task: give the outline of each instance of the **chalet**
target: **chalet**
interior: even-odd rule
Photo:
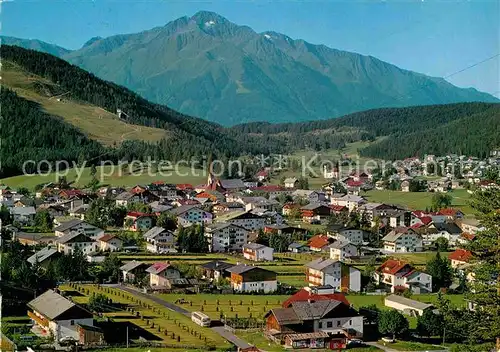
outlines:
[[[20,224],[24,226],[33,226],[36,213],[36,209],[32,206],[27,206],[25,207],[14,207],[10,208],[10,213],[12,217],[13,222]]]
[[[385,236],[382,240],[384,244],[384,250],[390,253],[399,253],[414,252],[418,252],[422,251],[423,245],[423,241],[422,236],[413,229],[404,227],[400,227],[394,229]]]
[[[197,205],[184,205],[173,209],[169,211],[169,214],[177,219],[178,225],[185,227],[197,224],[198,225],[204,225],[212,223],[213,215],[209,212],[202,209]]]
[[[394,206],[392,206],[380,203],[366,203],[357,208],[357,212],[364,217],[374,225],[374,220],[377,218],[387,217],[394,210]]]
[[[79,249],[85,255],[93,253],[98,250],[98,246],[97,242],[85,234],[76,232],[72,232],[57,238],[56,242],[58,251],[67,254],[73,254],[76,249]]]
[[[125,191],[119,194],[115,197],[115,202],[116,206],[120,206],[125,207],[129,206],[130,204],[140,202],[140,195]]]
[[[349,212],[348,208],[344,206],[338,205],[330,205],[331,214],[337,215],[341,215],[343,214],[347,215]]]
[[[153,227],[154,215],[136,211],[131,211],[133,212],[128,212],[125,218],[124,226],[130,231],[146,231]]]
[[[439,223],[431,222],[427,227],[425,231],[421,232],[423,239],[423,245],[430,245],[439,238],[446,238],[451,246],[456,246],[459,242],[462,231],[459,226],[454,223],[447,222]]]
[[[269,178],[269,171],[265,170],[260,170],[255,176],[256,179],[260,182],[261,182]]]
[[[287,188],[296,188],[298,186],[299,182],[297,178],[293,177],[291,178],[286,178],[284,181],[284,187]]]
[[[141,262],[133,260],[133,261],[128,262],[120,267],[123,277],[123,282],[133,283],[133,282],[142,280],[146,275],[146,270],[149,266],[147,263]]]
[[[357,247],[353,243],[345,241],[337,241],[329,246],[330,250],[330,259],[337,261],[346,261],[350,257],[356,256],[358,253]]]
[[[265,293],[274,292],[277,290],[277,273],[257,267],[240,264],[227,269],[226,269],[231,275],[230,280],[232,289],[238,292],[252,292],[261,291]]]
[[[201,267],[203,274],[204,278],[211,280],[217,281],[222,278],[230,278],[231,274],[227,270],[235,265],[222,261],[213,261],[203,264]]]
[[[452,268],[456,269],[459,268],[463,267],[469,263],[472,258],[472,254],[470,251],[463,249],[458,249],[453,252],[449,254],[448,258],[450,259]]]
[[[169,204],[166,204],[160,201],[155,201],[149,204],[150,207],[151,205],[152,214],[153,212],[156,216],[160,216],[162,213],[167,212],[173,208],[173,206]]]
[[[57,204],[43,204],[38,207],[37,211],[47,211],[53,218],[66,215],[68,214],[68,210],[64,206]]]
[[[459,225],[461,228],[463,232],[471,234],[476,234],[481,231],[485,229],[480,223],[477,219],[472,219],[464,218],[459,221]]]
[[[221,179],[220,182],[221,185],[224,190],[229,192],[240,191],[246,189],[246,187],[242,179]]]
[[[111,234],[105,234],[97,240],[99,248],[102,251],[108,251],[112,252],[121,250],[123,246],[123,241],[115,235]]]
[[[274,308],[265,315],[266,322],[265,335],[269,337],[273,340],[284,344],[286,348],[299,348],[312,349],[316,348],[333,349],[345,349],[348,338],[359,338],[363,336],[363,317],[349,305],[334,299],[327,299],[315,300],[312,299],[304,301],[293,301],[288,308]]]
[[[282,210],[282,214],[285,216],[290,216],[293,212],[296,209],[300,209],[300,204],[296,203],[287,203],[283,206]]]
[[[98,238],[104,235],[104,230],[99,228],[84,221],[80,219],[73,219],[75,220],[70,220],[62,223],[54,229],[55,235],[57,237],[61,237],[68,234],[75,233],[82,233],[94,239]]]
[[[361,205],[366,203],[366,201],[363,197],[354,195],[346,195],[339,198],[331,198],[331,204],[334,205],[344,206],[348,208],[349,212],[351,212],[355,209],[359,208]]]
[[[221,202],[225,201],[225,196],[221,193],[217,191],[215,191],[208,190],[199,193],[194,197],[201,203],[210,202],[214,203],[217,202]]]
[[[309,190],[299,189],[294,191],[291,195],[293,199],[298,199],[307,201],[311,203],[317,203],[325,200],[325,196],[323,192],[313,191],[315,190]]]
[[[417,219],[419,219],[409,211],[401,210],[396,210],[395,208],[395,210],[391,212],[388,216],[389,220],[388,225],[393,228],[401,227],[405,227],[403,226],[409,227],[415,224],[417,222],[412,222],[412,220]],[[433,220],[430,217],[428,223]]]
[[[310,250],[312,251],[319,252],[327,250],[328,246],[334,241],[326,235],[320,235],[322,234],[314,236],[310,240],[309,238],[308,245]]]
[[[214,205],[212,209],[214,214],[221,214],[233,211],[244,211],[245,209],[245,205],[239,202],[222,202]]]
[[[30,246],[43,245],[55,245],[57,237],[50,235],[46,235],[39,233],[28,233],[17,231],[13,233],[13,240],[18,240],[21,244]]]
[[[64,337],[71,337],[80,342],[80,335],[77,329],[78,325],[94,326],[93,314],[80,306],[70,301],[52,290],[49,290],[27,303],[29,309],[28,315],[44,336],[53,338],[57,341]]]
[[[361,274],[359,270],[342,262],[330,259],[319,258],[306,264],[306,282],[308,282],[309,286],[321,286],[330,285],[338,292],[361,292]]]
[[[365,172],[352,172],[350,175],[351,178],[355,181],[370,182],[372,179],[372,175]]]
[[[146,232],[143,236],[146,241],[146,247],[147,251],[154,253],[173,253],[177,252],[175,246],[176,244],[173,232],[166,229],[162,227],[156,226]]]
[[[454,221],[459,219],[463,219],[465,215],[461,210],[457,209],[449,208],[444,208],[446,209],[442,209],[438,212],[442,215],[446,216],[446,220],[449,220]]]
[[[217,222],[227,222],[244,228],[250,231],[256,231],[264,228],[265,222],[264,218],[249,211],[242,212],[233,212],[225,214],[219,216],[214,220]]]
[[[139,201],[146,204],[155,201],[159,201],[160,197],[153,193],[151,191],[144,187],[140,186],[136,186],[130,190],[131,193],[135,195],[139,196]]]
[[[292,235],[293,234],[298,234],[305,235],[309,232],[307,229],[299,227],[291,226],[284,224],[267,224],[264,228],[264,233],[288,234]]]
[[[382,284],[390,286],[391,292],[398,292],[407,289],[411,289],[412,292],[417,294],[424,293],[428,293],[432,292],[432,277],[425,273],[415,270],[413,266],[410,264],[401,260],[389,259],[374,271],[374,281],[377,285]]]
[[[414,316],[422,316],[426,310],[430,309],[434,309],[432,304],[425,303],[407,298],[400,295],[391,294],[391,295],[384,297],[384,306],[395,309],[407,315]]]
[[[291,303],[298,301],[305,301],[312,300],[316,301],[333,299],[345,303],[346,305],[350,305],[344,293],[339,292],[335,292],[335,289],[331,285],[327,285],[323,286],[315,286],[305,287],[301,289],[291,296],[281,304],[283,308],[291,307]]]
[[[250,191],[255,192],[263,193],[267,194],[269,199],[273,199],[281,195],[290,195],[292,192],[292,190],[278,185],[267,185],[265,186],[261,186],[253,188],[250,188]]]
[[[205,237],[207,238],[210,252],[229,252],[236,251],[240,252],[245,244],[247,243],[249,231],[242,227],[231,223],[216,223],[207,226],[205,229]]]
[[[288,251],[292,252],[293,253],[300,253],[307,252],[309,249],[310,248],[305,245],[297,242],[292,242],[288,247]]]
[[[26,260],[32,265],[36,265],[35,264],[39,265],[44,268],[47,268],[50,262],[59,257],[60,253],[57,250],[57,249],[51,246],[48,246],[36,252]]]
[[[74,208],[69,211],[69,215],[75,218],[77,218],[83,220],[85,219],[85,215],[88,210],[90,207],[90,205],[88,204],[83,204]]]
[[[255,261],[272,261],[273,257],[274,249],[261,244],[255,243],[249,243],[243,245],[242,249],[244,258],[248,260]]]
[[[159,262],[152,265],[146,269],[146,272],[149,273],[150,281],[150,286],[156,288],[163,288],[161,287],[170,288],[171,286],[169,280],[174,279],[180,279],[181,275],[179,271],[168,262]]]
[[[346,242],[350,242],[358,245],[363,243],[363,238],[364,234],[363,230],[348,226],[334,224],[327,227],[327,235],[332,238],[338,241]]]
[[[61,199],[64,199],[81,198],[85,196],[86,196],[85,193],[80,190],[76,189],[64,189],[66,190],[61,190],[58,194]]]
[[[318,203],[311,203],[301,207],[301,211],[302,221],[311,223],[314,222],[318,222],[325,219],[329,217],[331,213],[331,210],[329,206]]]

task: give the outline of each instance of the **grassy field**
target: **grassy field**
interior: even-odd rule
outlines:
[[[78,285],[80,292],[83,292],[84,296],[76,295],[73,298],[75,302],[84,304],[93,293],[101,293],[112,299],[114,303],[125,307],[119,308],[110,313],[104,313],[105,316],[109,317],[118,322],[129,322],[140,327],[168,344],[183,346],[186,345],[203,347],[209,345],[220,347],[229,347],[227,341],[209,329],[200,327],[194,323],[187,317],[181,314],[173,312],[151,301],[141,298],[139,299],[118,289],[108,288],[99,288],[94,285]],[[61,286],[61,289],[67,291],[74,291],[74,289],[68,286]],[[134,308],[134,313],[127,311],[128,308]],[[140,317],[134,315],[139,311]]]
[[[282,302],[290,296],[283,295],[238,295],[202,294],[189,295],[181,294],[161,294],[160,297],[166,301],[175,303],[180,299],[186,300],[186,303],[176,303],[180,306],[189,311],[200,311],[208,315],[213,319],[219,319],[221,315],[228,317],[247,317],[262,318],[270,309],[280,307]]]
[[[383,342],[384,341],[379,341],[380,345],[385,345],[389,348],[400,351],[423,351],[442,350],[443,346],[434,345],[416,342],[402,341],[397,341],[393,343],[388,344]]]
[[[96,176],[103,185],[120,186],[134,186],[138,184],[148,184],[154,181],[162,181],[173,184],[184,183],[189,183],[195,185],[205,182],[206,178],[201,170],[196,170],[200,175],[193,174],[190,168],[182,166],[178,167],[178,173],[172,170],[171,175],[165,173],[169,172],[164,170],[165,176],[150,174],[146,170],[139,175],[133,169],[131,173],[128,169],[123,171],[117,167],[105,166],[103,167],[97,167],[97,172]],[[0,180],[0,182],[13,188],[24,187],[33,190],[36,185],[49,183],[58,181],[58,174],[54,172],[45,175],[23,175],[11,177]],[[68,182],[74,182],[73,185],[82,187],[88,184],[92,178],[90,174],[90,168],[84,168],[79,177],[76,169],[68,169],[66,175]],[[180,176],[185,174],[187,176]]]
[[[2,84],[14,90],[17,94],[26,99],[39,103],[47,113],[60,117],[65,121],[73,125],[79,129],[89,137],[109,146],[119,144],[125,140],[141,140],[153,142],[158,141],[168,136],[168,131],[161,129],[129,124],[122,121],[113,113],[105,110],[99,107],[71,100],[71,92],[65,95],[61,96],[59,102],[57,97],[51,97],[50,91],[60,91],[59,87],[53,83],[41,77],[27,74],[19,67],[9,62],[3,62],[2,69]],[[41,85],[47,88],[47,92],[42,92],[40,88],[35,88],[35,84]]]
[[[425,192],[405,192],[386,190],[371,190],[361,194],[371,202],[375,202],[392,204],[396,204],[409,207],[410,209],[417,210],[424,210],[431,206],[433,193]],[[465,190],[455,190],[448,193],[453,198],[452,203],[452,207],[460,209],[467,215],[472,215],[473,211],[467,203],[470,198],[470,194]]]

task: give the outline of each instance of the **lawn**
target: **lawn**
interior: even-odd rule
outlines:
[[[221,346],[229,346],[227,341],[209,329],[200,327],[194,323],[187,317],[183,315],[169,310],[164,307],[146,299],[135,297],[121,290],[107,287],[103,287],[99,288],[94,285],[76,285],[86,297],[78,296],[74,296],[74,299],[78,298],[79,303],[85,303],[85,299],[95,293],[101,293],[112,299],[114,303],[126,306],[122,309],[116,308],[114,312],[103,314],[117,321],[127,321],[139,326],[154,335],[161,339],[166,343],[181,346],[185,345],[198,346],[202,347],[208,345]],[[75,289],[63,284],[60,288],[67,291]],[[131,307],[135,310],[134,314],[126,310]],[[140,318],[135,316],[135,312],[140,312]],[[195,337],[194,332],[202,334]],[[207,338],[206,342],[201,338]],[[176,338],[180,336],[180,341]]]
[[[436,252],[420,252],[418,253],[394,253],[389,255],[389,257],[402,260],[418,266],[422,266],[427,264],[427,262],[436,256]],[[442,252],[441,255],[443,257],[448,257],[448,256],[450,252]]]
[[[190,168],[183,166],[177,167],[178,173],[174,170],[170,171],[171,175],[166,173],[169,171],[162,171],[165,176],[152,172],[148,174],[147,169],[143,171],[126,169],[122,171],[118,166],[104,166],[102,167],[97,167],[97,172],[96,176],[102,185],[121,186],[134,186],[138,184],[148,184],[154,181],[160,180],[171,184],[187,183],[195,185],[202,183],[206,180],[202,170],[196,170],[192,173]],[[89,183],[92,178],[90,174],[90,168],[86,168],[77,172],[75,168],[63,171],[58,175],[55,171],[46,175],[21,175],[2,179],[0,182],[13,188],[25,187],[32,190],[38,185],[58,181],[58,177],[67,172],[67,178],[68,182],[73,182],[75,186],[83,187]],[[180,175],[186,174],[185,177]]]
[[[262,318],[270,309],[280,307],[282,302],[290,296],[284,295],[238,295],[202,294],[191,295],[179,294],[161,294],[160,297],[166,301],[176,303],[178,299],[183,299],[188,302],[183,304],[177,302],[177,304],[187,310],[192,311],[200,311],[208,315],[213,319],[219,319],[221,314],[227,317],[235,317],[236,313],[240,317],[249,317]]]
[[[371,190],[361,194],[371,202],[375,202],[400,205],[405,206],[413,210],[424,210],[431,206],[433,193],[427,192],[406,192],[386,190]],[[452,198],[452,207],[460,209],[467,215],[472,215],[473,211],[467,203],[470,198],[470,194],[465,190],[454,190],[448,193]]]
[[[393,343],[386,343],[382,341],[379,341],[379,344],[387,346],[389,348],[394,349],[400,351],[423,351],[438,350],[442,350],[443,346],[428,344],[417,342],[401,341],[397,341]]]

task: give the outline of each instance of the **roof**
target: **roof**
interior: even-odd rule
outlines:
[[[36,262],[40,263],[44,261],[49,258],[56,253],[58,253],[57,249],[56,249],[52,247],[48,246],[36,252],[26,260],[32,265]]]
[[[156,226],[152,228],[145,233],[144,233],[143,237],[146,238],[152,239],[154,238],[166,230],[165,228],[157,226]]]
[[[316,331],[318,332],[305,333],[291,334],[285,335],[285,338],[289,339],[293,341],[298,341],[312,339],[325,338],[329,337],[329,334],[323,331]]]
[[[338,306],[342,304],[342,302],[335,300],[321,300],[319,301],[296,301],[291,303],[291,305],[296,314],[299,319],[304,320],[310,320],[319,319],[325,316],[331,311]]]
[[[120,267],[120,270],[125,271],[127,272],[135,269],[143,265],[145,265],[145,263],[134,260],[129,262],[128,262]]]
[[[146,272],[153,274],[158,274],[162,272],[168,268],[171,267],[171,264],[167,262],[168,263],[162,262],[158,262],[156,263],[155,263],[146,269]]]
[[[463,262],[467,262],[472,258],[472,254],[470,251],[463,249],[458,249],[453,252],[449,254],[448,258],[451,260],[459,261]]]
[[[240,179],[221,179],[220,182],[221,186],[225,189],[245,188],[244,182]]]
[[[168,211],[168,213],[173,214],[171,215],[177,216],[181,215],[186,212],[194,208],[197,208],[197,206],[193,204],[189,204],[191,205],[181,205],[180,207],[174,208]]]
[[[194,187],[190,184],[177,184],[176,187],[177,189],[182,190],[192,190],[193,188]]]
[[[129,217],[137,218],[144,217],[151,217],[154,215],[142,212],[134,211],[130,211],[132,212],[128,212],[126,216]]]
[[[251,265],[239,264],[226,269],[229,273],[242,274],[249,271],[257,269],[266,271],[274,273],[275,272],[271,271],[261,268]]]
[[[128,200],[135,196],[136,195],[130,192],[124,191],[116,196],[115,200]]]
[[[212,261],[202,265],[201,267],[208,270],[218,270],[222,271],[232,267],[235,265],[222,261]]]
[[[401,304],[414,309],[423,310],[433,307],[433,305],[431,304],[421,302],[404,297],[399,295],[392,294],[386,297],[385,296],[385,301],[391,301],[396,303]]]
[[[283,302],[282,306],[286,308],[290,306],[292,302],[301,301],[306,301],[310,299],[318,301],[319,300],[329,300],[327,299],[336,300],[342,302],[347,305],[351,305],[350,304],[343,293],[323,294],[317,294],[313,293],[306,289],[303,288]]]
[[[115,238],[117,238],[118,239],[116,235],[112,234],[105,234],[98,239],[98,240],[103,242],[107,242]]]
[[[285,178],[284,183],[294,183],[298,181],[298,179],[294,177],[290,177],[292,178]]]
[[[76,232],[71,232],[60,237],[55,241],[58,243],[63,244],[71,242],[93,242],[95,241],[88,236],[82,233]],[[83,237],[79,241],[74,240],[81,236]]]
[[[390,232],[384,237],[383,236],[382,241],[390,242],[394,242],[403,235],[408,233],[412,233],[418,236],[420,236],[420,235],[416,233],[413,229],[405,227],[399,227],[394,229]]]
[[[210,232],[218,231],[219,230],[229,227],[235,227],[245,231],[249,231],[244,228],[240,226],[230,223],[224,222],[221,222],[217,223],[213,223],[209,225],[207,225],[205,229]]]
[[[330,266],[336,263],[337,261],[331,259],[327,259],[319,258],[317,259],[312,261],[304,265],[308,268],[321,271]]]
[[[232,220],[240,218],[261,218],[261,216],[254,214],[249,211],[232,211],[219,216],[216,219],[217,222],[220,222]]]
[[[63,232],[83,223],[85,221],[78,219],[73,219],[75,220],[70,220],[63,223],[54,229],[54,231]]]
[[[294,310],[290,308],[274,308],[276,309],[271,309],[271,314],[273,314],[280,325],[290,325],[301,324],[302,320],[298,317]]]
[[[250,188],[250,190],[255,191],[276,192],[277,191],[288,191],[287,189],[281,186],[277,185],[265,185],[267,186],[263,186]]]
[[[355,202],[359,203],[361,202],[365,202],[365,200],[363,197],[354,195],[346,195],[340,198],[339,199],[339,200],[344,201]]]
[[[463,214],[459,209],[449,208],[444,208],[446,209],[442,209],[438,212],[442,215],[452,216],[456,216],[458,214]]]
[[[451,234],[460,234],[463,232],[462,231],[459,226],[454,223],[446,223],[442,222],[444,223],[435,223],[433,224],[439,232],[440,231],[445,231]]]
[[[36,213],[36,211],[34,207],[32,206],[28,206],[24,207],[14,207],[10,209],[10,213],[13,215],[27,216],[28,215],[35,215]]]
[[[343,248],[349,245],[353,246],[355,245],[348,241],[337,241],[330,245],[330,248],[339,249]]]
[[[308,241],[308,243],[309,247],[318,248],[322,248],[330,244],[330,242],[329,238],[325,235],[317,235],[313,237]]]
[[[305,245],[297,242],[295,242],[291,243],[288,247],[289,248],[300,248],[305,247]]]
[[[243,247],[244,248],[250,249],[257,250],[265,248],[271,248],[262,244],[254,243],[246,243],[248,244],[244,244]]]
[[[64,297],[57,293],[52,290],[49,290],[26,304],[32,309],[42,314],[49,319],[53,320],[76,305]]]
[[[301,207],[302,210],[312,210],[317,209],[321,207],[323,207],[330,208],[326,205],[325,205],[318,203],[311,203]]]
[[[394,275],[407,266],[412,266],[408,263],[400,260],[391,259],[389,259],[383,263],[376,271],[390,274]]]

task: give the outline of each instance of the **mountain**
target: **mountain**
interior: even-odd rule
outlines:
[[[82,157],[97,162],[103,158],[113,161],[123,158],[145,160],[149,157],[171,161],[188,160],[192,158],[211,155],[218,158],[225,158],[250,152],[259,152],[254,146],[245,146],[228,136],[227,131],[219,125],[200,119],[181,114],[165,106],[152,103],[125,88],[103,80],[55,56],[14,46],[2,45],[0,49],[0,57],[2,61],[2,102],[8,105],[2,112],[6,128],[1,128],[2,147],[2,169],[0,173],[4,175],[21,171],[22,163],[26,160],[78,160]],[[118,136],[115,140],[109,140],[110,136]]]
[[[39,51],[50,54],[55,56],[60,57],[66,54],[70,53],[70,50],[64,48],[56,45],[47,43],[43,41],[32,39],[23,39],[12,37],[4,36],[0,36],[0,40],[3,45],[13,45],[25,48]]]
[[[239,26],[213,12],[199,12],[191,17],[182,17],[163,26],[135,34],[119,35],[106,38],[94,38],[79,50],[63,53],[61,57],[103,78],[125,86],[149,100],[169,106],[181,112],[226,125],[257,121],[292,122],[330,118],[373,108],[437,104],[473,101],[497,102],[496,98],[473,89],[458,88],[441,78],[432,77],[402,69],[372,57],[316,45],[275,32],[257,33],[247,26]]]

